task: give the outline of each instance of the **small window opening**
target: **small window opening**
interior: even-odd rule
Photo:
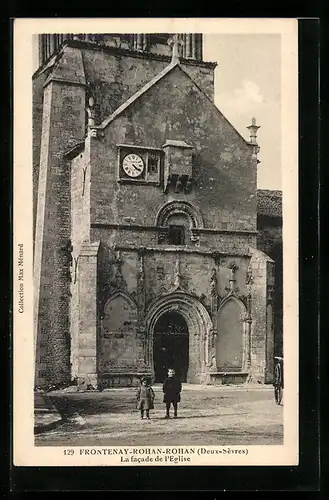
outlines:
[[[171,225],[170,227],[169,225],[169,232],[168,236],[170,245],[184,245],[184,226]]]
[[[158,160],[157,156],[153,155],[149,155],[148,158],[148,167],[149,173],[154,174],[156,174],[158,171]]]

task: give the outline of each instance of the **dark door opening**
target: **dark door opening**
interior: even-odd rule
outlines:
[[[169,368],[175,369],[177,375],[182,382],[186,382],[189,362],[189,337],[187,324],[181,314],[174,312],[169,312],[162,315],[159,319],[155,327],[154,334],[154,360],[155,382],[163,382],[166,377]]]
[[[169,244],[172,245],[176,245],[180,246],[185,244],[184,239],[184,234],[185,228],[184,226],[176,225],[170,225],[169,227],[168,234]]]

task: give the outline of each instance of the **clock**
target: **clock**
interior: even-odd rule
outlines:
[[[144,161],[139,155],[131,153],[131,154],[126,155],[123,160],[122,167],[124,171],[129,177],[136,178],[140,176],[143,173],[144,169]]]

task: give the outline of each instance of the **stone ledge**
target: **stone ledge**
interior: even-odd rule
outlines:
[[[209,375],[210,384],[214,384],[225,385],[234,384],[232,385],[238,384],[245,383],[247,380],[249,373],[245,372],[235,372],[231,371],[233,372],[210,372]]]
[[[214,248],[209,250],[206,247],[192,248],[185,246],[173,246],[159,245],[154,247],[148,246],[144,247],[146,252],[163,253],[161,252],[188,254],[194,254],[212,256],[214,252]],[[125,252],[137,252],[141,246],[134,245],[116,245],[114,249]],[[248,257],[251,255],[245,251],[241,251],[241,253],[233,252],[235,253],[222,251],[220,253],[227,255],[227,257]]]
[[[166,226],[157,226],[151,225],[133,224],[129,224],[109,223],[100,221],[91,223],[91,227],[97,229],[114,229],[148,231],[155,231],[160,232],[163,230],[169,228]],[[235,230],[220,228],[202,228],[193,228],[193,232],[194,231],[199,234],[208,234],[206,233],[224,235],[250,236],[254,236],[258,234],[258,231],[254,230]]]
[[[80,255],[82,257],[96,257],[98,253],[100,245],[100,241],[96,241],[98,242],[88,243],[86,242],[81,244]]]
[[[125,48],[108,46],[108,45],[93,41],[79,40],[66,39],[56,51],[52,53],[34,73],[32,77],[33,81],[35,79],[47,69],[52,67],[60,56],[65,47],[69,47],[97,51],[119,56],[130,56],[139,59],[146,59],[166,62],[169,64],[171,60],[171,55],[159,54],[151,52],[138,52],[138,51]],[[185,58],[180,57],[180,63],[184,66],[194,66],[206,69],[215,69],[218,64],[217,62],[207,61]],[[208,73],[203,70],[204,74]]]
[[[229,371],[223,372],[220,371],[216,372],[210,372],[211,377],[213,375],[227,376],[232,375],[248,375],[248,372],[233,371]]]
[[[139,372],[133,371],[118,371],[104,372],[101,374],[101,378],[103,378],[115,376],[122,376],[120,375],[127,376],[141,376],[150,375],[151,377],[151,372],[148,370],[144,370],[146,371],[137,371]]]
[[[118,47],[114,47],[101,43],[92,41],[78,40],[66,39],[63,45],[65,46],[89,49],[111,54],[116,55],[130,56],[139,59],[146,59],[163,61],[169,63],[171,60],[171,55],[167,55],[150,52],[144,52],[140,53],[137,51],[125,48]],[[191,66],[198,66],[206,68],[215,69],[217,65],[217,62],[200,61],[192,59],[180,58],[181,64]]]

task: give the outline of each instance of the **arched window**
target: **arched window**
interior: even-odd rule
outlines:
[[[138,350],[137,337],[137,325],[138,321],[137,306],[130,296],[123,292],[116,292],[108,301],[105,305],[99,342],[99,368],[101,373],[105,373],[114,368],[124,368],[135,365],[138,359],[141,354]]]
[[[199,242],[199,229],[203,227],[203,221],[201,215],[193,205],[187,202],[181,201],[174,201],[165,204],[158,212],[156,219],[156,224],[159,228],[159,243],[166,243],[172,245],[188,245],[189,243],[198,244]]]
[[[218,312],[218,332],[216,346],[216,352],[217,370],[220,372],[234,372],[243,371],[245,355],[244,351],[245,347],[245,336],[244,329],[245,307],[242,302],[235,297],[230,297],[222,303]]]

